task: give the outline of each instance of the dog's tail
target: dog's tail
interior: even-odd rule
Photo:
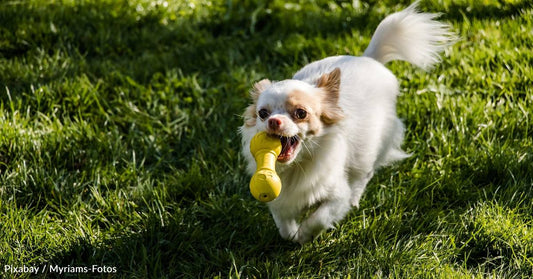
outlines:
[[[438,14],[424,13],[417,12],[418,0],[402,11],[392,14],[385,18],[378,26],[373,36],[369,45],[363,55],[374,59],[384,64],[393,60],[405,60],[425,70],[431,69],[434,64],[440,62],[440,58],[439,53],[454,42],[456,38],[449,25],[435,20]]]

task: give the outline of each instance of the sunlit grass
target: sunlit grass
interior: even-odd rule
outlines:
[[[265,205],[255,201],[250,195],[237,131],[252,83],[266,77],[276,80],[288,78],[304,64],[334,54],[362,54],[376,25],[386,15],[406,7],[410,1],[183,1],[33,1],[0,2],[0,264],[0,277],[27,277],[31,275],[5,273],[3,265],[116,266],[116,274],[69,274],[74,277],[100,276],[116,278],[235,277],[312,277],[475,278],[497,277],[526,278],[533,276],[533,134],[532,130],[533,100],[533,8],[529,1],[421,1],[423,11],[442,12],[442,20],[449,21],[461,39],[444,53],[442,63],[428,73],[400,61],[387,65],[398,77],[402,87],[397,109],[407,128],[404,148],[413,155],[395,166],[381,170],[370,183],[358,210],[353,210],[345,220],[310,244],[302,246],[281,240]]]

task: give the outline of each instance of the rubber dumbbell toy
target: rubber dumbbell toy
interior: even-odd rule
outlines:
[[[260,132],[253,137],[250,143],[250,150],[256,162],[257,167],[256,171],[252,177],[250,183],[250,190],[254,198],[262,202],[269,202],[278,197],[281,191],[281,181],[275,170],[275,163],[282,150],[281,142],[278,138],[269,136],[266,132]]]

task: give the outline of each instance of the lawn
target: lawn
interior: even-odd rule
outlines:
[[[533,3],[528,0],[457,0],[421,1],[420,10],[442,13],[441,20],[451,23],[460,40],[444,52],[442,63],[428,73],[400,61],[388,65],[402,83],[397,111],[407,127],[404,149],[413,155],[397,165],[382,169],[371,181],[358,209],[351,212],[345,220],[304,247],[281,239],[265,205],[250,196],[238,132],[251,84],[263,78],[283,80],[311,61],[338,54],[361,55],[381,18],[407,7],[411,1],[265,0],[194,1],[102,0],[9,0],[0,2],[0,277],[200,278],[228,277],[255,278],[299,277],[304,278],[342,277],[361,278],[533,278]],[[37,275],[29,273],[31,268],[40,268]]]

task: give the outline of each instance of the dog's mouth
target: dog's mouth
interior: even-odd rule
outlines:
[[[282,150],[280,154],[277,159],[280,162],[284,163],[290,161],[293,156],[295,155],[296,149],[300,141],[298,136],[288,137],[283,136],[279,136],[281,142],[282,148]]]

